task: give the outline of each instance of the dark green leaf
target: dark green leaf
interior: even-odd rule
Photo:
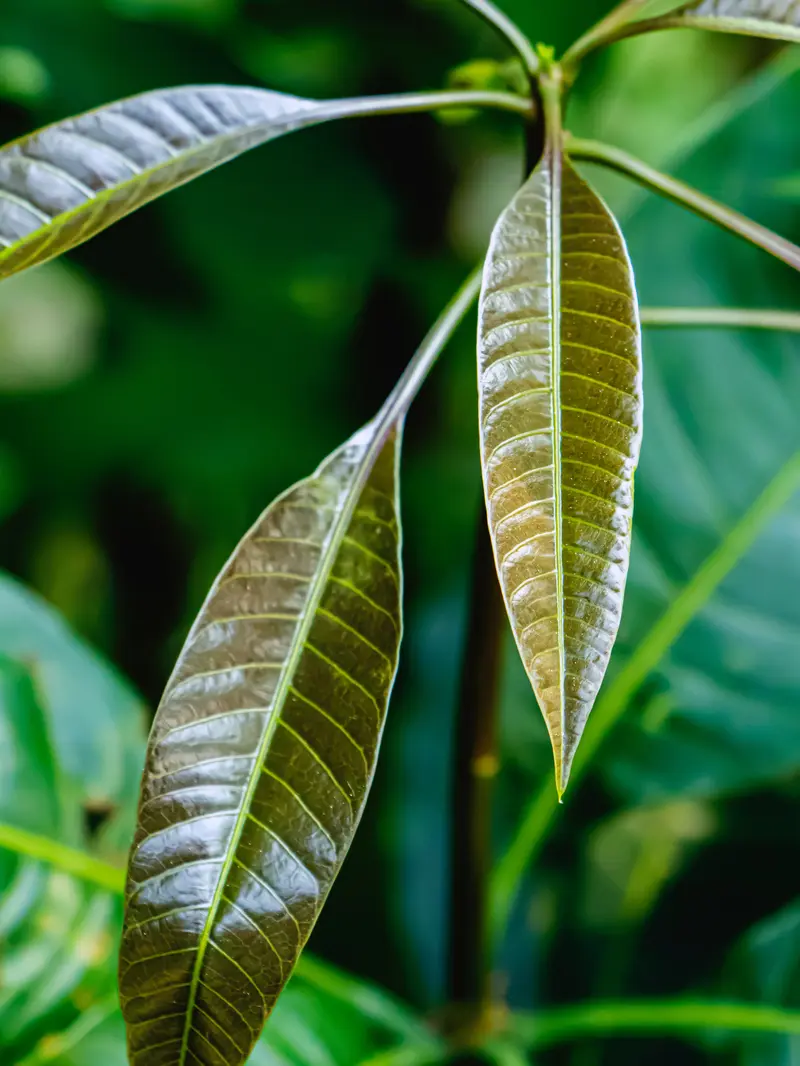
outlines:
[[[160,706],[149,746],[136,836],[130,862],[120,981],[132,1066],[183,1066],[188,1062],[241,1064],[245,1061],[306,940],[353,837],[369,788],[397,660],[401,623],[397,469],[399,429],[378,418],[331,456],[311,478],[296,485],[266,510],[221,572],[187,641]]]
[[[211,86],[178,88],[146,93],[47,127],[0,150],[0,278],[55,257],[84,241],[142,205],[243,152],[303,124],[314,110],[314,102],[265,90],[234,87]]]
[[[630,549],[633,495],[632,482],[640,448],[642,399],[640,334],[633,276],[621,232],[605,205],[562,155],[559,136],[552,133],[542,162],[498,222],[486,264],[479,322],[479,381],[482,454],[487,506],[499,575],[517,645],[551,734],[559,792],[564,790],[575,751],[604,675],[619,624]]]

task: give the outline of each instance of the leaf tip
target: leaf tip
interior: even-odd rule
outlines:
[[[571,767],[572,759],[565,754],[560,757],[557,756],[555,769],[556,777],[556,786],[559,804],[563,804],[563,798],[568,785]]]

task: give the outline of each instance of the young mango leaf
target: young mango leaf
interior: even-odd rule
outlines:
[[[574,753],[600,686],[618,629],[629,558],[633,501],[632,480],[640,449],[642,396],[640,328],[633,276],[622,234],[606,206],[563,156],[558,113],[549,117],[546,149],[540,164],[496,224],[485,268],[479,316],[479,382],[481,447],[486,503],[499,577],[516,642],[548,727],[555,757],[557,788],[564,791]]]
[[[691,26],[704,29],[791,41],[800,42],[800,4],[795,0],[699,0],[683,8],[673,17],[668,20],[669,24]]]
[[[49,126],[0,149],[0,279],[60,255],[153,199],[227,161],[246,150],[305,124],[318,106],[315,102],[265,90],[238,87],[198,86],[148,92]]]
[[[396,667],[401,630],[400,536],[396,494],[400,423],[380,416],[324,462],[317,472],[272,503],[240,544],[215,583],[190,634],[158,710],[149,745],[128,879],[126,915],[120,965],[120,988],[132,1066],[243,1065],[297,959],[353,838],[370,784]]]

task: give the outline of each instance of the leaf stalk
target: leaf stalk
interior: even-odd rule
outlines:
[[[531,79],[535,78],[539,70],[539,58],[531,43],[514,22],[506,15],[490,0],[461,0],[464,4],[478,13],[484,20],[495,28],[517,53]]]
[[[562,60],[563,66],[573,72],[589,52],[619,38],[630,21],[650,0],[624,0],[620,4],[573,43],[564,54]]]
[[[794,332],[800,332],[800,312],[739,308],[713,307],[653,307],[640,309],[641,325],[651,328],[711,328],[749,329]]]
[[[312,122],[317,123],[341,118],[364,117],[425,112],[453,109],[490,109],[506,111],[531,119],[534,114],[533,103],[529,98],[512,93],[478,90],[435,90],[424,92],[415,92],[340,99],[324,102],[314,109]]]
[[[761,225],[677,179],[664,174],[619,148],[599,142],[568,137],[566,145],[567,153],[574,159],[597,164],[621,173],[647,188],[731,232],[789,265],[800,271],[800,247]]]

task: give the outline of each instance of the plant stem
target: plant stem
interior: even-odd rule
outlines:
[[[481,17],[498,31],[518,54],[531,80],[537,75],[539,67],[539,59],[531,43],[511,19],[500,10],[489,0],[462,0],[462,2],[477,12]]]
[[[437,90],[435,91],[406,93],[369,97],[346,98],[321,103],[312,113],[313,122],[322,122],[340,118],[363,117],[436,111],[449,109],[482,108],[508,111],[527,117],[533,117],[534,110],[532,102],[529,98],[510,93],[478,90]]]
[[[800,488],[800,455],[798,451],[787,461],[761,494],[673,600],[599,698],[590,717],[572,769],[573,790],[596,752],[627,708],[630,699],[708,601],[725,578],[739,562],[770,522]],[[510,846],[495,868],[491,884],[492,905],[491,915],[493,936],[498,940],[503,933],[523,876],[541,847],[551,827],[558,807],[556,795],[548,780],[544,782],[524,814]]]
[[[405,414],[439,355],[478,296],[481,286],[483,269],[482,265],[473,271],[442,312],[432,328],[425,337],[384,404],[376,419],[389,430],[394,423]]]
[[[723,1030],[748,1033],[800,1034],[800,1012],[762,1004],[693,1000],[677,1001],[611,1001],[559,1008],[528,1016],[514,1015],[508,1028],[529,1046],[540,1047],[576,1040],[586,1036],[614,1036],[639,1033],[687,1033],[699,1030]]]
[[[0,847],[48,864],[102,889],[120,894],[124,891],[125,873],[119,869],[78,850],[66,846],[58,842],[6,824],[0,824]]]
[[[574,69],[587,54],[598,47],[618,38],[620,29],[642,9],[650,0],[624,0],[619,5],[571,45],[562,58],[562,66]]]
[[[620,149],[599,142],[569,138],[565,148],[572,158],[599,164],[628,176],[646,187],[730,231],[786,263],[795,269],[800,271],[800,247],[735,211],[705,195],[679,180],[663,174]]]
[[[464,651],[456,727],[451,843],[451,871],[449,949],[449,1001],[481,1007],[478,1013],[487,1016],[491,1003],[490,971],[491,961],[488,931],[488,887],[492,861],[491,834],[491,802],[494,780],[498,772],[497,725],[505,610],[497,577],[484,506],[481,500],[476,533],[467,636]]]
[[[642,326],[654,328],[694,327],[714,327],[738,329],[755,329],[800,332],[800,313],[787,311],[716,307],[655,307],[639,309]]]

